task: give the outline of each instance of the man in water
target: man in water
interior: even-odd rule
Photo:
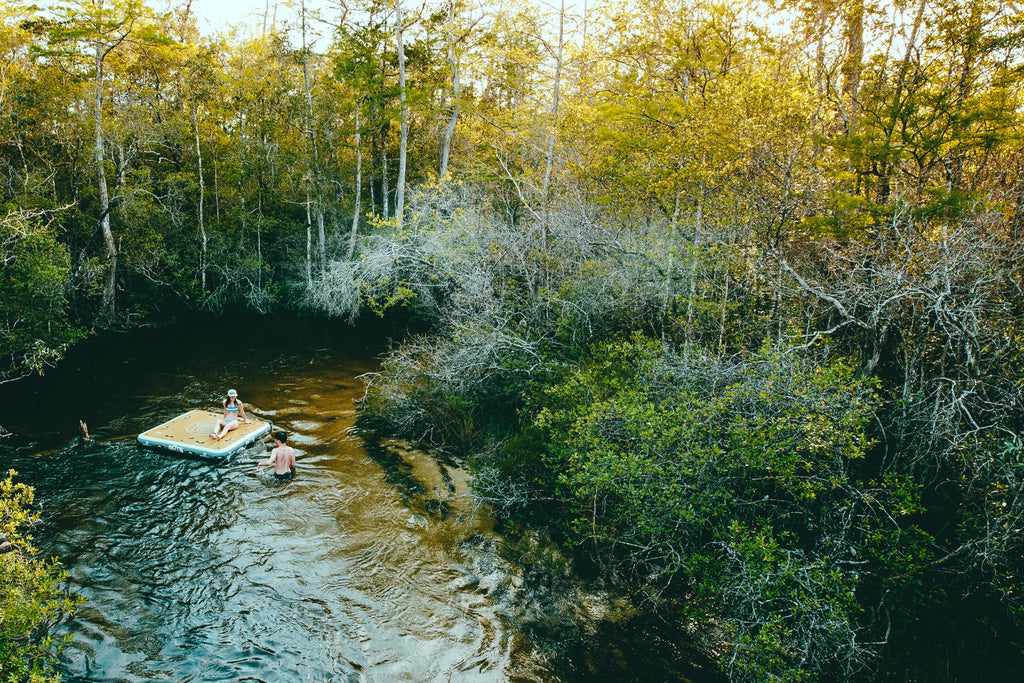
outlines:
[[[275,446],[267,460],[257,463],[257,468],[273,465],[275,467],[274,476],[277,480],[285,481],[293,477],[296,460],[294,450],[286,444],[287,438],[287,434],[283,431],[278,431],[274,434]]]

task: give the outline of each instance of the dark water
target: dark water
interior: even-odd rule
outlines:
[[[47,377],[0,386],[0,423],[14,435],[0,441],[0,465],[18,470],[18,480],[33,485],[43,505],[43,521],[32,533],[43,554],[60,556],[74,591],[88,599],[74,618],[60,628],[74,637],[62,664],[66,681],[458,681],[553,680],[542,659],[500,616],[500,604],[515,592],[516,582],[493,553],[491,519],[467,499],[466,472],[397,443],[369,451],[355,429],[355,400],[363,393],[359,375],[373,370],[384,340],[337,324],[251,320],[191,323],[171,330],[134,333],[87,345]],[[215,409],[227,388],[236,388],[248,411],[288,431],[298,456],[298,477],[281,485],[254,468],[268,446],[262,441],[224,461],[211,461],[140,448],[133,437],[140,432],[192,407]],[[94,441],[79,441],[79,419],[86,422]]]

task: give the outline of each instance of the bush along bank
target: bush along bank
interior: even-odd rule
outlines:
[[[1019,662],[1020,622],[1015,578],[1021,563],[1017,537],[1020,452],[1013,409],[1014,347],[990,345],[991,357],[974,356],[975,368],[955,361],[965,347],[930,334],[912,336],[928,327],[927,287],[978,289],[964,280],[941,282],[943,253],[926,242],[904,242],[900,248],[917,252],[914,269],[880,285],[902,301],[901,313],[862,309],[839,298],[856,295],[842,270],[827,270],[806,254],[763,254],[717,247],[688,251],[686,272],[729,278],[729,300],[714,304],[684,277],[665,279],[675,252],[656,249],[656,231],[615,232],[568,212],[551,218],[547,235],[533,241],[482,212],[469,211],[422,224],[420,232],[373,248],[403,255],[386,276],[362,281],[352,299],[401,282],[435,328],[391,349],[379,373],[368,376],[362,419],[376,428],[466,455],[474,466],[476,494],[491,503],[513,529],[542,529],[561,545],[568,565],[592,587],[627,596],[633,609],[666,622],[674,637],[696,639],[724,676],[734,680],[903,680],[915,670],[945,681],[965,675],[984,680]],[[972,313],[989,317],[982,328],[950,327],[951,334],[997,334],[1005,293],[994,287]],[[855,321],[832,330],[837,305]],[[966,252],[978,245],[950,237],[947,248]],[[990,421],[973,425],[950,401]],[[795,274],[779,289],[776,276],[787,267]],[[815,322],[793,323],[809,313],[823,316]],[[571,630],[572,610],[561,610]]]
[[[52,627],[62,619],[72,614],[79,600],[68,595],[64,587],[65,575],[56,562],[36,559],[37,551],[24,534],[24,528],[38,521],[38,514],[32,512],[34,489],[22,483],[14,483],[16,472],[10,469],[0,484],[0,612],[0,681],[14,683],[24,681],[39,683],[60,680],[54,669],[58,655],[67,640],[51,636]]]

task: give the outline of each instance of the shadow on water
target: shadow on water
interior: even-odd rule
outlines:
[[[365,443],[367,456],[380,466],[389,485],[401,494],[403,504],[410,509],[442,521],[470,502],[469,485],[467,474],[463,467],[446,454],[434,451],[424,452],[405,441],[396,439],[382,439],[373,433],[367,433]]]

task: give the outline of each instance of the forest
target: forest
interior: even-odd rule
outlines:
[[[266,14],[259,28],[202,35],[188,1],[162,8],[135,0],[69,0],[44,7],[7,0],[0,13],[0,382],[53,368],[75,342],[115,330],[166,324],[193,314],[290,311],[354,322],[365,316],[396,316],[408,326],[368,383],[361,409],[366,424],[466,458],[475,472],[475,491],[513,528],[542,528],[572,555],[577,569],[695,640],[729,680],[999,680],[1024,662],[1024,495],[1024,262],[1018,240],[1024,221],[1024,7],[1018,0],[764,0],[642,0],[595,2],[338,0]]]

